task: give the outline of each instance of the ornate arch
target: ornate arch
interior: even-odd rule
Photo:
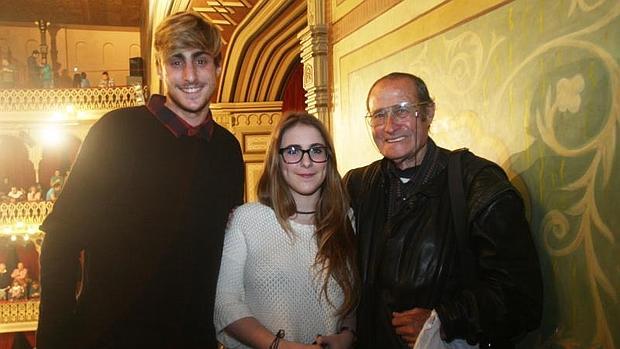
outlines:
[[[263,1],[256,4],[249,16],[240,24],[231,38],[224,62],[217,101],[221,103],[234,102],[260,102],[280,100],[282,95],[287,75],[292,67],[298,62],[301,51],[297,36],[307,25],[307,6],[305,0],[285,0],[283,1]]]

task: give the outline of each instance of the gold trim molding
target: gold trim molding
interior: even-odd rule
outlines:
[[[18,222],[21,222],[25,224],[41,224],[45,218],[53,209],[53,202],[49,201],[42,201],[40,202],[31,202],[9,203],[0,203],[0,226],[5,225],[12,225]]]
[[[325,3],[321,0],[308,0],[308,26],[297,35],[301,45],[301,57],[303,65],[303,86],[306,91],[306,111],[316,116],[331,130],[331,122],[329,112],[328,66],[329,65],[328,54],[328,28],[325,17]]]
[[[27,301],[4,302],[0,303],[0,333],[31,331],[36,330],[39,313],[39,300],[31,300]]]
[[[124,86],[126,87],[104,88],[72,89],[0,89],[0,113],[15,112],[65,111],[70,104],[76,110],[95,110],[114,109],[139,105],[143,105],[145,100],[144,95],[144,89],[140,86]]]

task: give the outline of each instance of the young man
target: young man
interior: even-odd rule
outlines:
[[[461,167],[469,225],[466,241],[473,255],[474,282],[467,282],[462,276],[469,271],[460,262],[448,186],[447,167],[450,151],[436,146],[428,134],[436,108],[423,81],[414,75],[403,73],[393,73],[379,79],[371,88],[367,99],[368,121],[376,145],[384,158],[365,167],[350,171],[345,178],[355,212],[362,280],[361,301],[358,310],[358,348],[412,348],[424,324],[434,310],[442,340],[450,342],[456,339],[480,344],[480,348],[511,348],[513,339],[538,326],[541,317],[542,283],[538,260],[520,196],[498,165],[467,152],[462,157]]]
[[[30,88],[41,88],[41,79],[40,74],[41,70],[41,66],[38,60],[40,54],[38,50],[33,50],[31,55],[27,59],[28,77],[29,81],[28,82]]]
[[[99,82],[98,87],[103,88],[108,88],[116,86],[114,80],[110,77],[108,72],[107,71],[103,71],[101,74],[101,77]]]
[[[86,138],[61,195],[42,227],[46,234],[41,256],[41,302],[37,341],[37,348],[215,348],[216,342],[212,320],[214,299],[226,221],[232,209],[243,202],[243,162],[239,143],[232,134],[214,122],[209,107],[209,100],[215,89],[220,67],[221,38],[217,28],[196,13],[180,13],[168,17],[157,29],[155,38],[158,72],[166,87],[167,96],[153,95],[147,106],[122,109],[107,114],[94,125]],[[75,293],[81,251],[83,255],[82,286],[77,298]]]

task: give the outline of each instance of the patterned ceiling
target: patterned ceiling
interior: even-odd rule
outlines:
[[[201,13],[205,17],[217,25],[222,32],[222,35],[225,42],[227,44],[236,27],[245,17],[250,11],[254,5],[258,0],[221,1],[219,0],[193,0],[190,4],[189,8],[194,11]]]
[[[0,21],[7,22],[28,22],[32,23],[36,20],[41,19],[57,25],[115,26],[139,27],[143,0],[0,0]]]
[[[115,26],[140,27],[141,23],[141,15],[147,12],[142,8],[146,0],[0,0],[0,22],[23,22],[32,23],[36,20],[42,19],[57,25]],[[235,28],[250,11],[258,0],[243,0],[233,1],[211,0],[191,0],[188,8],[200,13],[213,22],[220,28],[226,41],[230,38]]]

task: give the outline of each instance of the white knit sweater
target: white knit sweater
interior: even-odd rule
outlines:
[[[244,317],[253,317],[274,334],[282,328],[286,331],[285,339],[303,343],[312,343],[318,334],[324,335],[333,334],[339,329],[340,323],[333,313],[343,303],[343,292],[332,278],[328,284],[328,294],[333,306],[328,303],[321,291],[323,276],[319,275],[314,264],[317,248],[314,225],[305,225],[290,221],[296,236],[290,237],[280,226],[272,209],[259,203],[248,203],[236,209],[226,232],[220,272],[218,280],[214,319],[218,340],[228,348],[248,348],[222,331],[226,326]]]

